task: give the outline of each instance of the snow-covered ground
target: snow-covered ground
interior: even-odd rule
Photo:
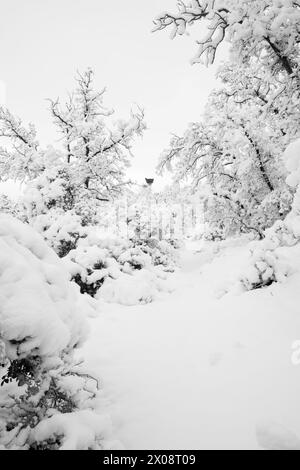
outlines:
[[[292,343],[300,338],[299,291],[299,275],[291,276],[286,284],[275,284],[268,288],[241,294],[230,293],[222,296],[225,287],[237,278],[249,255],[246,245],[242,243],[236,246],[230,245],[218,253],[201,249],[201,244],[190,245],[182,255],[182,270],[175,275],[176,290],[151,304],[128,307],[104,303],[98,318],[90,318],[92,335],[82,351],[90,367],[101,377],[103,390],[101,406],[111,414],[115,436],[128,449],[244,449],[271,448],[300,448],[300,390],[300,367],[292,363]]]

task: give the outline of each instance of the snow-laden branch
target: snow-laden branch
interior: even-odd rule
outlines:
[[[274,69],[277,65],[289,75],[293,74],[297,67],[295,57],[298,52],[298,46],[300,39],[300,12],[298,2],[291,0],[254,0],[250,2],[246,0],[203,0],[189,1],[183,0],[178,2],[177,13],[163,12],[155,18],[153,31],[158,31],[167,28],[171,28],[171,38],[180,35],[186,34],[188,29],[196,23],[202,22],[206,32],[203,38],[197,40],[198,50],[191,63],[202,62],[207,65],[213,64],[216,53],[225,38],[231,43],[232,54],[237,54],[245,61],[249,61],[253,57],[260,58],[269,69]]]

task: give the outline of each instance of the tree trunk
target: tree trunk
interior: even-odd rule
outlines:
[[[265,39],[275,54],[279,60],[284,69],[288,74],[288,75],[292,75],[293,73],[293,69],[289,59],[287,58],[289,57],[284,56],[276,45],[272,43],[270,39],[267,37],[263,38]]]
[[[274,187],[270,180],[264,165],[261,158],[260,150],[257,145],[247,131],[243,125],[243,127],[245,135],[253,147],[259,164],[259,168],[263,178],[271,193],[274,189]]]

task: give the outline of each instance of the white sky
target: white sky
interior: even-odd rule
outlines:
[[[73,77],[77,70],[83,71],[88,65],[94,69],[96,87],[102,89],[105,85],[108,89],[106,104],[115,108],[117,116],[126,118],[134,102],[145,108],[146,121],[149,129],[134,148],[135,157],[130,175],[142,183],[145,176],[150,177],[155,174],[155,169],[159,155],[169,142],[171,133],[182,133],[186,128],[188,123],[199,120],[208,94],[216,84],[214,78],[216,67],[208,69],[201,66],[191,66],[189,60],[195,52],[195,44],[191,37],[179,38],[171,42],[167,31],[151,33],[153,18],[163,10],[175,10],[176,0],[108,0],[1,0],[0,35],[0,79],[5,85],[0,86],[1,101],[6,89],[6,106],[25,120],[36,123],[41,143],[52,143],[57,138],[48,115],[46,98],[63,97],[74,85]]]

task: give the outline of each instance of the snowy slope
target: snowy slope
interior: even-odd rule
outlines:
[[[129,449],[242,449],[271,448],[300,448],[300,422],[300,367],[291,364],[292,343],[300,338],[299,291],[299,274],[294,274],[285,285],[277,285],[239,295],[229,294],[221,296],[225,287],[235,279],[248,259],[250,253],[243,242],[234,247],[229,245],[221,253],[214,253],[213,249],[197,253],[192,245],[183,255],[182,270],[176,279],[177,290],[152,304],[130,307],[106,305],[98,319],[91,319],[92,338],[83,350],[91,369],[95,369],[102,378],[106,406],[113,418],[116,437]]]

